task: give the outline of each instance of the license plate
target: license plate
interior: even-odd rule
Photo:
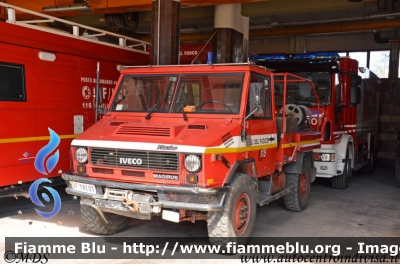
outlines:
[[[179,223],[180,217],[180,216],[179,212],[164,210],[162,212],[162,219],[174,222]]]
[[[71,185],[73,189],[79,191],[87,193],[96,194],[96,190],[95,185],[79,183],[77,182],[71,182]]]

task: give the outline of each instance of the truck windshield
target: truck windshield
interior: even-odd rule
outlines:
[[[235,114],[239,113],[243,83],[244,73],[223,74],[223,73],[208,74],[188,74],[182,75],[179,85],[178,95],[172,108],[172,112],[201,113]]]
[[[317,106],[317,100],[315,95],[312,89],[311,85],[305,82],[289,82],[287,85],[287,103],[302,104],[308,106]],[[315,88],[319,98],[321,106],[329,106],[331,99],[331,74],[329,73],[311,72],[303,73],[293,73],[296,75],[300,76],[313,82],[314,88]],[[283,83],[275,82],[275,96],[277,105],[282,105],[283,89]]]
[[[178,78],[178,75],[125,75],[118,88],[117,94],[114,99],[111,109],[112,111],[125,112],[168,112],[172,101],[174,92]]]

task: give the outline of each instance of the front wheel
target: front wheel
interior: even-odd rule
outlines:
[[[85,224],[88,230],[94,233],[98,234],[109,235],[117,233],[122,231],[126,229],[130,222],[131,218],[114,214],[103,212],[103,214],[107,221],[106,222],[96,209],[89,205],[81,204],[81,214]]]
[[[309,199],[310,190],[311,186],[311,169],[310,164],[307,157],[303,157],[303,161],[301,174],[297,174],[289,173],[286,174],[287,180],[287,187],[293,187],[294,191],[284,196],[284,200],[286,209],[293,211],[299,212],[304,210],[307,206]]]
[[[236,173],[230,187],[230,189],[225,199],[224,209],[221,211],[208,213],[207,223],[209,239],[212,244],[225,245],[229,242],[236,242],[241,244],[245,244],[252,233],[255,224],[256,210],[256,200],[255,193],[256,193],[253,181],[249,176],[243,173]]]
[[[332,187],[336,189],[346,189],[348,185],[348,180],[347,178],[352,176],[351,160],[349,157],[349,150],[347,149],[345,161],[345,164],[343,172],[341,175],[335,176],[332,179]]]

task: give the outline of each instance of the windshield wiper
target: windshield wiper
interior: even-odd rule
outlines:
[[[184,96],[183,93],[181,99],[180,104],[180,108],[183,112],[183,117],[184,121],[188,121],[188,119],[185,111],[184,110],[185,101],[186,101]]]
[[[158,110],[159,106],[161,101],[157,102],[156,104],[153,108],[152,107],[148,113],[145,118],[146,120],[150,120],[151,116],[151,115],[154,111]]]
[[[158,110],[161,102],[161,100],[157,102],[155,106],[151,109],[150,110],[146,116],[145,118],[146,120],[150,120],[151,116],[154,111]],[[170,92],[171,84],[172,81],[170,79],[170,81],[167,88],[166,92],[162,101],[164,102],[164,107],[165,105],[165,103],[167,99],[169,92]]]

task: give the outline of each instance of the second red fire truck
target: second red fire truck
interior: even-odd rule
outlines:
[[[311,122],[314,128],[318,128],[321,133],[321,148],[314,150],[314,160],[317,170],[317,177],[332,178],[332,184],[333,188],[343,189],[347,188],[347,178],[352,175],[352,171],[361,170],[368,174],[372,173],[374,166],[374,159],[377,148],[378,132],[379,97],[377,93],[380,85],[379,78],[366,68],[358,67],[358,62],[348,57],[339,57],[337,53],[310,53],[306,54],[282,55],[266,55],[254,56],[249,59],[259,65],[265,66],[280,72],[290,72],[312,81],[319,96],[314,96],[310,89],[300,84],[295,84],[288,87],[287,100],[292,103],[307,106],[312,112],[308,113],[301,111],[297,112],[299,116],[315,114],[320,117],[320,122],[314,117]],[[282,96],[282,90],[281,86],[275,86],[276,94]],[[321,109],[317,110],[317,103],[319,99]]]

